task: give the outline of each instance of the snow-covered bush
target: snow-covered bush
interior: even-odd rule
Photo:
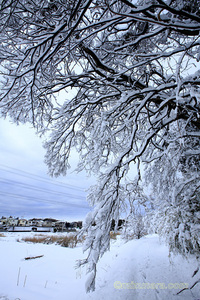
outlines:
[[[147,234],[147,229],[146,231],[145,225],[143,220],[143,216],[139,214],[140,215],[134,215],[132,214],[127,220],[124,226],[122,236],[127,240],[135,239],[139,239],[145,235]]]
[[[186,256],[190,253],[199,257],[200,251],[200,174],[199,155],[200,143],[198,138],[194,139],[187,138],[187,140],[183,138],[179,141],[174,141],[171,145],[169,151],[159,159],[154,162],[148,169],[146,173],[146,181],[150,184],[152,191],[152,201],[153,209],[149,214],[148,222],[151,226],[149,227],[167,239],[171,251],[178,252]],[[185,133],[184,123],[182,123],[182,136],[184,137]]]

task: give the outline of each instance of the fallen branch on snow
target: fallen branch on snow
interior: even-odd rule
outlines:
[[[39,258],[43,257],[45,255],[40,255],[40,256],[26,257],[25,256],[25,260],[27,260]]]

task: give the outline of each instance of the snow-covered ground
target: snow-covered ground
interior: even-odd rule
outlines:
[[[54,245],[34,244],[16,241],[24,235],[30,235],[30,233],[6,233],[6,237],[0,237],[0,299],[19,300],[90,300],[108,300],[112,299],[116,300],[120,299],[127,300],[167,300],[172,299],[189,300],[200,299],[200,283],[195,286],[192,290],[187,289],[177,296],[176,293],[183,287],[192,286],[200,276],[200,271],[192,278],[193,273],[197,267],[197,262],[192,259],[186,261],[180,256],[169,256],[168,248],[164,244],[160,242],[158,236],[154,235],[150,235],[137,240],[133,240],[126,243],[119,237],[117,241],[112,241],[111,250],[104,255],[98,265],[98,272],[95,292],[87,294],[85,292],[85,282],[87,277],[85,268],[77,270],[74,267],[77,260],[85,257],[80,246],[72,249]],[[44,255],[43,257],[29,260],[25,260],[25,257],[35,256]]]

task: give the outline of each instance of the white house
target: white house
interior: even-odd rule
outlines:
[[[7,220],[7,225],[10,226],[17,226],[19,221],[19,218],[17,218],[9,217]]]
[[[25,219],[19,219],[18,224],[18,226],[26,226],[27,220]]]

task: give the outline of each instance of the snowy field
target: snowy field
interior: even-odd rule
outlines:
[[[192,290],[188,289],[184,290],[181,294],[177,295],[181,288],[193,285],[200,277],[200,271],[192,278],[193,273],[197,267],[197,262],[191,259],[187,261],[179,256],[169,256],[168,248],[164,244],[160,242],[158,236],[154,235],[150,235],[137,240],[133,240],[127,243],[118,236],[118,240],[112,242],[111,251],[107,252],[98,265],[98,273],[95,293],[85,294],[86,269],[84,268],[78,270],[74,268],[77,260],[85,257],[80,246],[73,248],[65,248],[58,245],[53,245],[35,244],[16,241],[25,235],[30,237],[30,233],[5,233],[6,237],[0,237],[0,269],[1,273],[0,286],[0,299],[17,300],[90,300],[116,300],[120,299],[125,300],[167,300],[171,299],[190,300],[200,300],[200,283],[195,286]],[[25,260],[25,257],[39,256],[43,254],[43,257],[35,259]]]

